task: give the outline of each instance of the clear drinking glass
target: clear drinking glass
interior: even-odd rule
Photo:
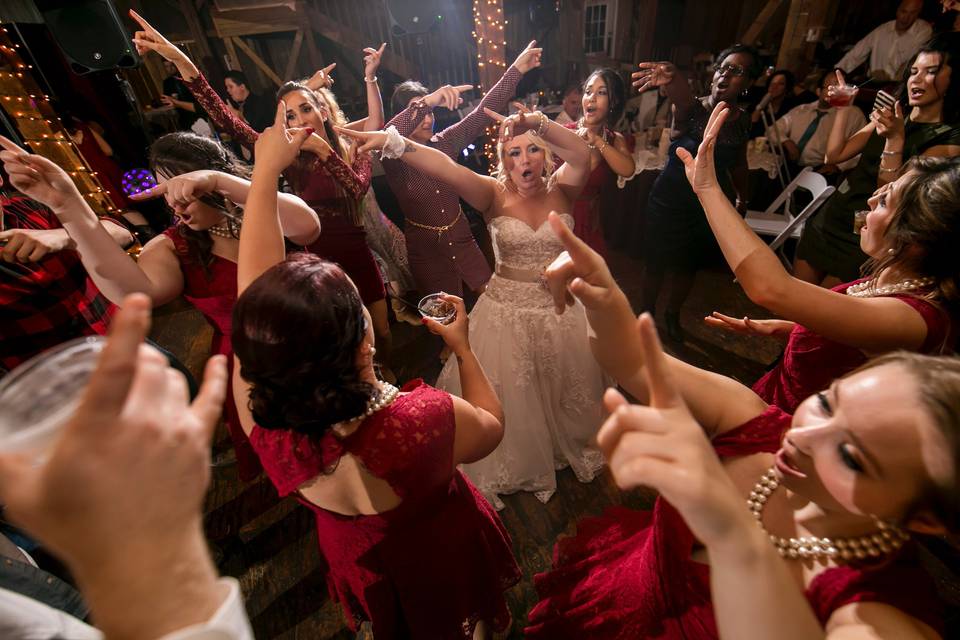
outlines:
[[[453,321],[456,315],[456,308],[453,304],[442,299],[440,293],[436,293],[425,296],[421,299],[418,305],[418,310],[423,317],[428,318],[445,325]]]
[[[842,107],[849,106],[853,101],[858,91],[858,86],[847,85],[845,86],[835,86],[829,87],[827,101],[832,107]]]
[[[74,339],[47,350],[17,367],[0,381],[0,451],[24,453],[36,456],[38,461],[43,459],[65,423],[77,407],[106,342],[104,337],[92,336]]]
[[[854,234],[859,235],[866,224],[866,219],[869,211],[865,210],[863,211],[859,211],[854,214],[854,221],[853,230]]]

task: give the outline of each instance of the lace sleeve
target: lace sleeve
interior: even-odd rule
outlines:
[[[340,156],[335,153],[330,153],[325,161],[320,162],[322,167],[354,198],[361,199],[369,189],[372,175],[372,166],[369,154],[365,153],[357,154],[352,166],[346,164]]]
[[[484,107],[499,113],[504,112],[509,100],[514,96],[517,86],[524,75],[512,65],[500,79],[484,96],[479,105],[459,122],[447,128],[436,136],[438,143],[437,148],[450,156],[455,158],[464,147],[482,134],[484,130],[493,120],[484,113]]]
[[[242,119],[234,115],[220,97],[209,84],[202,72],[195,79],[188,81],[184,79],[184,83],[193,95],[200,106],[210,117],[216,127],[233,137],[240,144],[252,150],[259,135]]]

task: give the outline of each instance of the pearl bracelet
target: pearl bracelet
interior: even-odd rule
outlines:
[[[540,119],[540,122],[536,132],[536,135],[541,138],[544,136],[547,127],[550,121],[541,111],[539,115]]]

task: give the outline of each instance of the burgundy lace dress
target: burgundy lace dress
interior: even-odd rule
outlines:
[[[211,355],[223,354],[227,356],[228,368],[232,376],[233,354],[231,341],[233,309],[237,300],[237,263],[214,254],[212,263],[205,268],[191,256],[186,240],[179,232],[178,227],[170,227],[163,233],[173,242],[184,280],[183,297],[200,312],[214,329],[211,344]],[[232,391],[232,385],[228,384],[223,416],[235,449],[238,465],[238,473],[241,480],[248,481],[256,477],[262,469],[259,460],[241,426]]]
[[[861,350],[826,338],[797,323],[790,335],[783,356],[776,366],[754,384],[753,390],[767,402],[789,412],[794,412],[801,402],[812,394],[827,388],[831,382],[863,364],[869,359]],[[927,335],[918,352],[930,354],[952,353],[956,337],[953,317],[945,310],[928,301],[906,294],[890,295],[909,305],[922,316],[927,326]],[[834,287],[833,291],[844,293],[850,286],[865,281],[861,279]]]
[[[502,593],[519,581],[520,571],[512,555],[510,538],[495,512],[453,464],[454,412],[450,395],[415,380],[391,405],[367,418],[354,433],[342,439],[328,432],[318,440],[294,431],[253,428],[251,441],[280,496],[293,494],[315,514],[322,560],[325,564],[330,597],[341,604],[351,629],[370,619],[376,639],[399,638],[469,639],[478,620],[489,620],[497,631],[505,629],[510,617]],[[297,488],[335,466],[341,456],[350,453],[374,476],[384,479],[402,501],[399,506],[376,515],[347,516],[331,512],[303,499]]]
[[[369,188],[372,172],[369,154],[358,154],[351,166],[335,153],[331,153],[322,161],[315,155],[305,152],[284,173],[297,195],[304,199],[317,213],[321,221],[321,233],[317,240],[306,248],[326,259],[338,263],[356,284],[366,306],[387,296],[374,256],[367,245],[362,222],[362,199]],[[252,150],[259,135],[245,121],[233,115],[202,74],[185,84],[218,128],[230,134],[240,144]]]
[[[719,638],[711,600],[709,566],[691,559],[696,540],[681,516],[667,501],[658,498],[652,511],[634,511],[620,506],[609,510],[602,516],[581,521],[576,536],[559,541],[554,550],[554,569],[534,578],[541,600],[530,613],[527,638],[556,640],[589,638],[593,640],[650,638],[678,640],[711,640]],[[827,569],[814,578],[804,593],[822,625],[836,609],[853,602],[872,601],[889,604],[942,632],[943,614],[933,581],[918,565],[912,545],[906,545],[898,555],[881,564],[846,565]],[[713,439],[714,448],[722,459],[778,451],[782,433],[790,426],[791,416],[771,405],[762,415]]]

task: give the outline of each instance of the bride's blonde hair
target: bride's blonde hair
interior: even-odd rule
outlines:
[[[542,177],[546,177],[548,187],[553,179],[556,166],[556,162],[552,151],[543,138],[539,137],[533,131],[528,131],[521,135],[527,135],[534,144],[544,150],[544,173]],[[515,190],[516,188],[511,179],[508,172],[505,168],[505,156],[506,148],[502,139],[498,139],[496,150],[498,161],[497,169],[492,173],[498,184],[503,188]]]

